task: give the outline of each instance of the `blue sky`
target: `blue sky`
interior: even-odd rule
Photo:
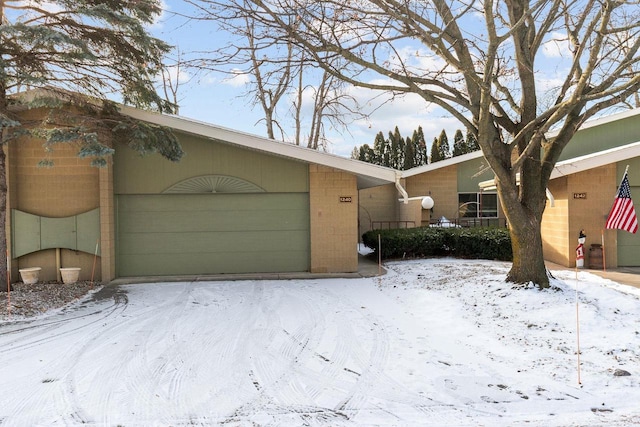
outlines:
[[[397,126],[403,137],[410,137],[415,129],[422,127],[428,143],[440,134],[442,129],[446,129],[448,135],[451,140],[455,130],[462,127],[458,121],[444,115],[444,111],[435,106],[430,106],[416,96],[409,96],[382,104],[383,97],[368,90],[355,88],[350,93],[357,99],[365,112],[373,111],[368,118],[354,122],[349,125],[348,131],[328,129],[327,134],[330,144],[327,150],[332,153],[349,157],[354,147],[367,143],[372,144],[377,133],[382,131],[385,136]],[[263,115],[259,106],[252,106],[248,97],[243,96],[247,89],[241,78],[229,79],[222,75],[199,76],[195,78],[187,72],[182,75],[182,81],[178,94],[180,100],[180,115],[225,127],[266,137],[265,125],[260,121]],[[166,12],[155,26],[151,29],[155,36],[162,39],[186,53],[196,50],[211,50],[225,45],[229,39],[223,31],[216,31],[214,23],[184,23],[182,18],[176,16],[171,12],[183,12],[185,7],[184,2],[176,0],[164,0]],[[285,123],[287,117],[280,117]]]
[[[397,126],[403,137],[410,137],[415,129],[421,125],[428,144],[445,129],[451,141],[456,129],[462,128],[458,121],[446,115],[441,108],[427,104],[417,96],[408,96],[380,105],[384,97],[369,90],[354,88],[351,93],[359,102],[366,113],[373,111],[368,118],[354,122],[349,127],[349,132],[329,128],[327,135],[330,141],[328,152],[349,157],[354,147],[365,143],[372,144],[377,133],[382,131],[385,136]],[[247,91],[246,80],[241,77],[230,79],[222,75],[193,76],[186,72],[181,77],[182,81],[178,94],[180,101],[180,115],[225,127],[266,137],[265,125],[260,121],[263,115],[259,106],[252,106],[248,97],[244,95]],[[228,43],[228,36],[222,31],[218,31],[213,22],[190,22],[185,24],[183,19],[175,15],[174,12],[185,12],[185,2],[177,0],[164,0],[166,11],[158,22],[152,29],[153,34],[178,48],[186,54],[196,50],[213,50]],[[562,54],[562,46],[550,43],[545,48],[545,56],[550,59],[558,59]],[[542,86],[554,86],[555,75],[540,72]],[[288,118],[280,116],[285,124]],[[543,70],[552,70],[543,66]]]

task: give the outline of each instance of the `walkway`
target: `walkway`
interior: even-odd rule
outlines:
[[[591,269],[581,269],[579,271],[588,272],[624,285],[628,285],[640,288],[640,267],[618,267],[620,268],[615,268],[603,270]],[[570,268],[558,265],[550,262],[546,262],[547,268],[552,271],[555,270],[573,270]]]

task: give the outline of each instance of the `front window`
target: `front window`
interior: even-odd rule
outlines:
[[[458,217],[463,218],[498,218],[498,200],[497,193],[489,193],[483,192],[481,193],[459,193],[458,198]]]

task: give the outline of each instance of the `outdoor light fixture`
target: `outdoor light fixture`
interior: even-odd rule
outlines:
[[[434,201],[430,196],[426,196],[422,198],[421,205],[423,209],[428,210],[432,209],[434,206]]]

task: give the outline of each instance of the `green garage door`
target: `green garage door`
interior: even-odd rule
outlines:
[[[254,193],[250,194],[208,194],[118,195],[117,200],[117,273],[119,277],[150,275],[182,275],[231,273],[308,271],[310,267],[309,197],[307,193]]]
[[[640,266],[640,232],[633,234],[626,231],[617,231],[617,238],[618,246],[617,250],[618,254],[618,265],[631,267],[632,266]],[[637,198],[640,194],[640,187],[631,187],[631,192],[632,196]],[[634,204],[636,209],[636,213],[640,215],[640,204],[634,200]]]

